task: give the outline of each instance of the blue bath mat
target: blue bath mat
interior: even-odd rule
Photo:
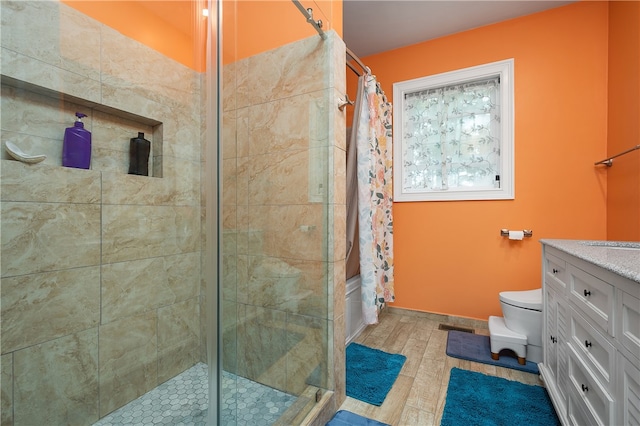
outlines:
[[[476,334],[450,330],[448,336],[446,354],[452,357],[493,365],[510,368],[535,374],[539,374],[537,363],[527,361],[525,365],[519,364],[516,358],[509,353],[505,353],[505,351],[501,351],[499,360],[494,360],[491,358],[490,337]]]
[[[388,424],[377,421],[372,419],[366,418],[354,413],[344,410],[339,410],[334,416],[325,426],[389,426]]]
[[[378,406],[382,405],[387,394],[392,387],[407,357],[400,354],[392,354],[355,343],[350,343],[346,349],[346,395],[353,398]]]
[[[560,425],[551,402],[544,387],[530,385],[484,374],[460,369],[451,369],[444,410],[440,426],[484,426],[507,425],[547,426]]]

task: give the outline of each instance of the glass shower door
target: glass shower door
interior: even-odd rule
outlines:
[[[206,311],[204,301],[206,277],[201,267],[206,261],[204,194],[205,103],[204,32],[207,24],[199,2],[130,1],[116,2],[2,1],[2,94],[0,178],[1,250],[1,423],[19,425],[89,425],[119,414],[123,424],[158,420],[204,422],[207,405]],[[90,169],[62,167],[64,129],[73,125],[76,111],[87,115],[84,126],[92,135]],[[142,132],[150,143],[149,176],[129,175],[130,140]],[[145,404],[152,410],[134,410],[126,415],[119,411],[140,397],[145,398],[175,381],[181,382],[180,397],[164,405]],[[17,161],[3,148],[8,141],[30,156],[45,155],[44,161],[33,163]]]

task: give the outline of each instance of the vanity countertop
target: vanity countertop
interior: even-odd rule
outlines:
[[[572,240],[550,239],[541,239],[540,242],[547,245],[594,264],[636,282],[640,284],[640,242],[597,241],[591,240]]]

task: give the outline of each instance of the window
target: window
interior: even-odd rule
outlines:
[[[513,121],[513,59],[502,61],[402,82],[394,83],[394,201],[490,200],[514,198]]]

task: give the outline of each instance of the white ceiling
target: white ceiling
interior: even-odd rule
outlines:
[[[343,5],[344,22],[343,36],[348,48],[360,58],[374,54],[459,32],[568,4],[574,1],[537,0],[519,1],[512,0],[492,1],[477,0],[473,1],[455,0],[438,1],[434,0],[344,0]]]

